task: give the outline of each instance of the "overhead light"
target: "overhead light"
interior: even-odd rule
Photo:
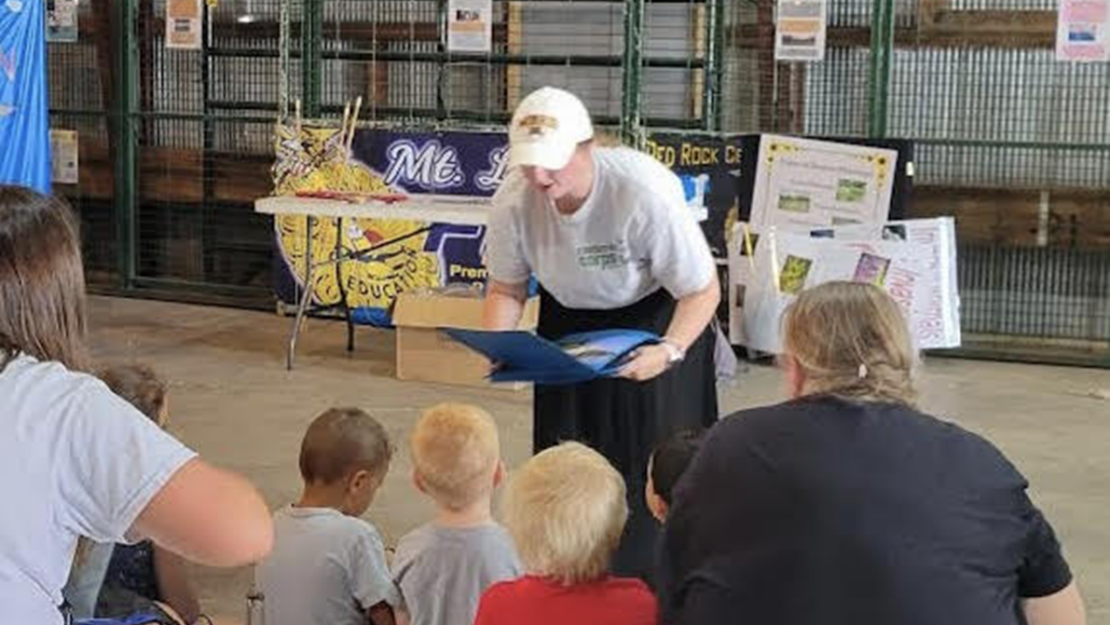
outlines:
[[[240,0],[239,5],[241,9],[240,13],[236,20],[239,24],[248,24],[256,22],[258,18],[254,13],[252,9],[252,0]]]

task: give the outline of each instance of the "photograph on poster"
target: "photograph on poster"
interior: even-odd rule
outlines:
[[[780,291],[784,293],[796,294],[802,291],[805,286],[806,279],[813,264],[812,259],[792,255],[788,255],[785,260],[780,275]]]
[[[884,286],[887,272],[890,265],[891,259],[867,253],[862,253],[855,270],[852,280],[856,282],[863,282],[872,284],[880,287]]]

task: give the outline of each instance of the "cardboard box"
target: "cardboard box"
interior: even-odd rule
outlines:
[[[396,300],[392,319],[396,328],[396,377],[402,380],[427,381],[493,388],[526,389],[526,384],[492,384],[485,379],[490,367],[486,359],[446,336],[438,329],[448,327],[474,329],[482,329],[483,296],[476,292],[451,293],[439,291],[403,292]],[[526,303],[519,328],[530,330],[535,328],[538,322],[539,298],[532,298]]]

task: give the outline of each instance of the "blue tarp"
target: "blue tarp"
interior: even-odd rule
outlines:
[[[51,189],[51,170],[45,56],[44,0],[0,0],[0,183],[24,185],[48,194]]]

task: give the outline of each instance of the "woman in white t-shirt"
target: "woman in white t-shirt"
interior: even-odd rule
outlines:
[[[521,316],[530,276],[535,276],[541,288],[539,335],[554,339],[575,332],[613,328],[647,329],[664,337],[660,344],[641,348],[618,377],[562,386],[536,385],[534,405],[534,447],[536,452],[565,440],[579,440],[599,450],[620,470],[628,485],[630,518],[613,564],[615,573],[650,576],[656,527],[642,500],[647,459],[656,442],[677,430],[705,427],[717,421],[713,339],[709,326],[720,297],[715,267],[706,241],[686,203],[679,179],[659,162],[630,148],[596,148],[590,116],[579,99],[566,91],[545,87],[527,96],[517,108],[510,126],[510,171],[494,199],[486,240],[489,281],[483,318],[488,329],[514,329]]]
[[[80,535],[102,542],[137,541],[145,537],[189,559],[212,566],[239,566],[262,558],[272,545],[272,524],[266,506],[254,488],[239,477],[211,467],[108,390],[104,384],[85,373],[85,292],[79,242],[68,207],[57,199],[20,187],[0,185],[0,491],[4,496],[4,512],[0,516],[0,613],[8,623],[62,624],[62,592]]]

